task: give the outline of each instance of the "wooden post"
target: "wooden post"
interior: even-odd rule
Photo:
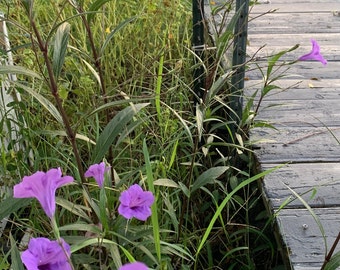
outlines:
[[[246,56],[247,34],[248,20],[249,4],[249,0],[236,0],[236,14],[239,13],[238,21],[235,27],[234,34],[233,59],[232,58],[233,73],[231,81],[232,85],[231,98],[231,102],[230,106],[233,111],[231,112],[231,116],[233,123],[233,129],[232,127],[233,135],[237,130],[238,125],[242,117],[243,93],[244,84],[245,68]]]
[[[204,62],[204,51],[205,47],[204,32],[204,0],[193,0],[192,4],[193,22],[193,35],[192,42],[193,52]],[[204,68],[198,59],[195,57],[194,63],[195,67],[193,72],[194,82],[193,88],[196,95],[195,102],[196,104],[202,98],[205,90],[205,75]]]

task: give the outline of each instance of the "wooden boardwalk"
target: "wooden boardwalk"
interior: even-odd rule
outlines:
[[[248,42],[247,52],[250,60],[253,56],[256,61],[251,61],[246,74],[245,102],[256,90],[260,92],[263,85],[263,77],[258,67],[262,67],[265,73],[268,59],[271,55],[299,44],[299,48],[283,56],[280,61],[294,61],[311,50],[311,39],[316,39],[321,48],[321,52],[328,61],[327,67],[318,62],[298,62],[293,65],[283,74],[288,75],[274,83],[283,89],[272,91],[262,102],[256,119],[270,122],[277,129],[261,128],[252,129],[250,138],[255,144],[255,152],[263,171],[281,164],[287,164],[264,178],[262,186],[264,197],[269,211],[276,216],[277,241],[281,245],[286,269],[305,270],[320,269],[326,256],[340,230],[340,0],[260,0],[261,4],[250,7],[248,30]],[[206,3],[206,16],[210,24],[210,6]],[[213,17],[218,22],[222,16],[217,15]],[[254,108],[257,104],[259,97],[255,97]],[[283,67],[276,74],[285,70]]]
[[[265,68],[269,56],[276,52],[288,49],[296,44],[301,44],[298,49],[285,55],[282,59],[290,62],[311,51],[311,38],[316,39],[328,64],[325,68],[320,62],[297,62],[285,74],[290,76],[280,79],[278,83],[282,88],[265,97],[256,119],[268,121],[274,125],[276,129],[261,128],[252,130],[251,139],[257,146],[256,154],[263,169],[287,163],[284,167],[265,177],[263,181],[263,191],[270,211],[277,216],[278,239],[282,244],[283,252],[286,256],[286,269],[320,269],[326,254],[325,241],[329,250],[340,230],[340,32],[340,0],[272,0],[268,3],[251,8],[248,35],[249,45],[247,51],[250,57],[256,53],[257,64]],[[247,74],[246,93],[251,94],[254,90],[261,89],[262,75],[255,66],[251,65]],[[312,211],[322,224],[322,230],[313,217]],[[278,11],[259,17],[257,16],[274,9]],[[281,207],[288,199],[289,203],[282,210]],[[304,202],[308,203],[312,210],[308,210]],[[293,192],[297,193],[303,200],[296,197]],[[257,52],[262,45],[266,47]]]

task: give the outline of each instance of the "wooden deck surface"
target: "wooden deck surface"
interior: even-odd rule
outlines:
[[[260,128],[252,129],[250,139],[254,144],[255,152],[263,171],[283,163],[287,165],[265,177],[262,184],[264,196],[269,211],[276,216],[278,236],[278,240],[282,245],[286,262],[286,269],[303,270],[319,269],[340,230],[340,0],[260,0],[261,4],[250,7],[248,30],[248,43],[247,52],[250,59],[257,60],[250,62],[246,76],[245,94],[250,97],[256,91],[260,91],[263,84],[263,77],[258,67],[265,71],[268,64],[268,59],[271,55],[299,44],[299,48],[283,56],[281,61],[294,61],[311,50],[311,39],[316,39],[321,48],[321,52],[328,61],[327,67],[318,62],[297,62],[285,72],[287,76],[274,83],[283,89],[272,91],[262,102],[256,119],[270,122],[276,129]],[[322,230],[304,204],[308,204],[322,225]],[[255,107],[260,97],[256,97],[254,104]],[[301,199],[294,196],[295,191]],[[217,14],[215,21],[219,22]]]
[[[282,90],[274,92],[266,97],[262,104],[257,118],[272,123],[277,129],[256,129],[252,131],[251,139],[257,147],[256,154],[263,170],[280,164],[289,163],[285,166],[264,178],[263,183],[263,190],[270,211],[276,214],[281,241],[287,252],[287,269],[320,269],[325,257],[326,249],[323,234],[312,215],[301,200],[296,197],[291,190],[297,193],[309,205],[322,224],[328,251],[340,231],[340,33],[340,0],[271,0],[270,3],[258,5],[251,9],[248,31],[249,45],[247,51],[250,57],[256,53],[257,64],[265,69],[269,55],[288,49],[296,44],[301,44],[298,49],[281,58],[286,61],[292,61],[311,50],[310,38],[317,40],[328,63],[325,67],[320,62],[299,62],[292,66],[286,73],[288,77],[278,80]],[[247,74],[246,93],[250,94],[261,88],[262,76],[258,69],[251,65]],[[277,11],[263,16],[258,16],[271,10]],[[286,201],[290,201],[282,210],[281,207]]]

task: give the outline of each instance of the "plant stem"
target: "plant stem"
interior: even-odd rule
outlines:
[[[52,94],[54,97],[58,110],[61,115],[64,125],[67,136],[71,144],[72,148],[76,161],[82,185],[86,182],[86,180],[84,175],[84,171],[79,152],[76,142],[76,137],[75,133],[72,128],[68,117],[66,113],[62,104],[62,101],[59,95],[58,90],[58,86],[53,71],[52,65],[50,60],[48,56],[48,44],[42,40],[41,36],[33,19],[30,15],[30,23],[32,27],[34,33],[36,37],[39,48],[43,55],[44,61],[45,62],[48,74],[48,78],[45,77],[46,82],[49,86]]]
[[[338,243],[340,240],[340,233],[339,231],[338,235],[333,244],[332,247],[329,252],[325,258],[324,262],[321,268],[321,270],[323,270],[326,266],[327,264],[330,260]]]

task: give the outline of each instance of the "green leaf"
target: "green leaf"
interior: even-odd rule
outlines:
[[[196,104],[196,120],[198,135],[198,140],[201,141],[202,133],[203,135],[203,130],[204,116],[205,112],[204,105],[202,104]]]
[[[157,186],[171,187],[175,188],[179,188],[179,185],[174,181],[170,179],[169,179],[161,178],[163,179],[159,179],[155,180],[153,184]]]
[[[266,85],[262,90],[262,97],[263,97],[271,91],[271,90],[276,89],[280,89],[282,88],[276,85]]]
[[[25,269],[22,263],[19,250],[18,250],[16,242],[13,237],[11,233],[10,235],[11,250],[11,254],[12,268],[10,269],[21,270],[25,270]]]
[[[38,74],[32,71],[21,66],[4,65],[0,65],[0,74],[18,74],[25,75],[27,76],[36,78],[41,79],[41,76]]]
[[[58,197],[56,197],[56,204],[61,206],[61,207],[82,218],[88,222],[91,222],[91,218],[88,215],[84,210],[91,210],[88,208],[86,209],[85,206],[75,204],[65,199]]]
[[[181,182],[177,183],[179,184],[179,188],[183,191],[184,195],[189,198],[190,194],[190,192],[186,185]]]
[[[335,253],[327,263],[323,269],[326,270],[334,270],[338,269],[338,268],[340,265],[340,251],[339,251]]]
[[[226,26],[226,28],[223,32],[223,33],[217,40],[217,59],[220,61],[225,53],[227,48],[231,45],[230,41],[233,39],[234,35],[234,31],[235,27],[239,20],[242,10],[242,6],[245,4],[243,4],[228,22]]]
[[[106,3],[112,1],[110,0],[98,0],[94,2],[90,5],[88,12],[90,13],[87,16],[87,20],[89,25],[90,25],[92,20],[93,20],[94,16],[99,9]]]
[[[221,76],[214,82],[209,90],[207,97],[205,101],[206,104],[210,104],[211,100],[215,97],[222,88],[225,87],[228,81],[229,79],[230,81],[230,75],[231,74],[227,73]]]
[[[107,125],[99,137],[96,143],[96,146],[93,152],[93,156],[92,163],[99,163],[103,158],[114,141],[122,131],[124,128],[133,118],[138,112],[150,103],[141,103],[143,104],[132,105],[124,109],[117,114]]]
[[[98,246],[98,244],[108,244],[109,246],[112,245],[118,245],[117,243],[107,239],[100,239],[96,238],[86,239],[85,237],[85,240],[79,242],[71,246],[71,253],[74,253],[83,248],[88,246],[92,246],[93,245]]]
[[[298,44],[289,49],[281,51],[268,59],[267,77],[267,79],[269,78],[273,68],[278,60],[285,54],[294,50],[298,48],[299,46]]]
[[[12,80],[12,83],[24,90],[35,98],[42,106],[46,108],[51,115],[62,125],[63,125],[63,121],[61,116],[59,112],[55,106],[47,99],[33,89],[22,84],[18,82],[13,82]],[[0,67],[1,69],[1,65]]]
[[[101,230],[97,225],[84,223],[78,222],[71,224],[60,227],[59,228],[60,231],[79,231],[90,232],[94,234],[101,234]]]
[[[122,22],[110,32],[103,44],[100,53],[100,55],[103,55],[105,49],[113,37],[117,32],[123,28],[128,24],[133,21],[136,20],[136,17],[132,17],[127,19]]]
[[[59,79],[58,78],[60,74],[64,63],[67,47],[70,31],[70,24],[66,22],[65,22],[59,26],[57,30],[54,43],[53,58],[52,64],[53,66],[53,71],[56,79]]]
[[[201,174],[196,180],[193,184],[191,188],[191,193],[209,183],[213,183],[214,179],[215,180],[230,168],[227,166],[218,166],[209,169]]]
[[[10,197],[1,201],[0,206],[0,220],[1,220],[9,216],[10,214],[15,212],[19,210],[20,208],[28,206],[33,199],[31,198],[16,198]]]

